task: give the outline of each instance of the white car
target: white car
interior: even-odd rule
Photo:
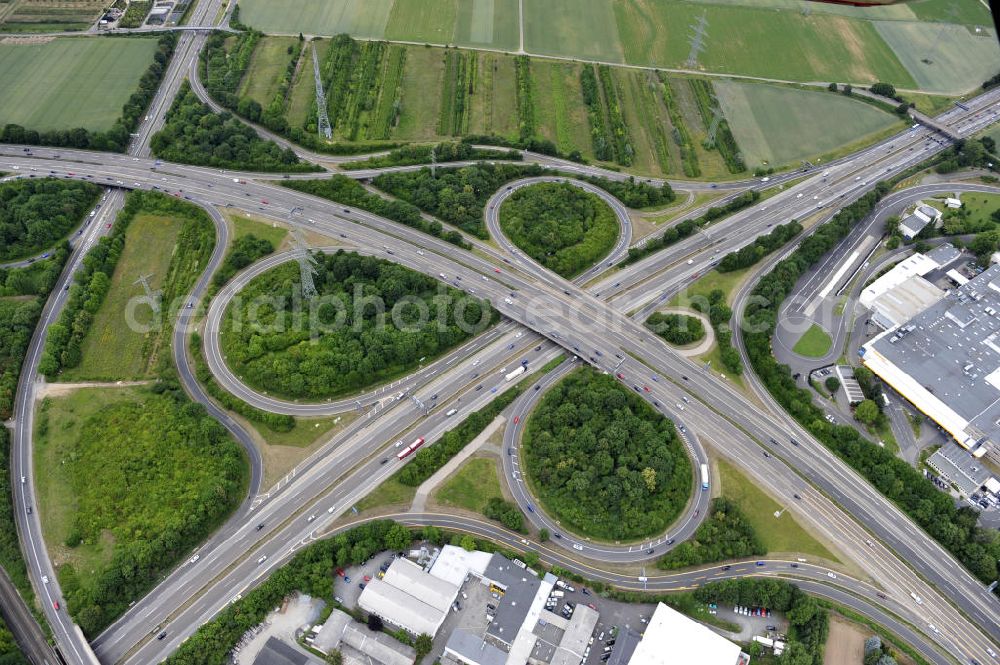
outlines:
[[[257,561],[257,565],[261,564],[266,561],[267,557],[267,555],[262,555]]]
[[[583,550],[583,548],[580,544],[576,543],[574,543],[572,547],[576,550],[581,551]]]
[[[829,578],[833,579],[837,579],[837,575],[836,574],[832,572],[828,572],[827,575]]]
[[[47,576],[43,575],[41,579],[42,579],[43,584],[49,584],[49,579]]]
[[[332,506],[327,510],[328,514],[332,514],[335,511],[336,507],[337,506]]]
[[[195,554],[189,561],[191,564],[195,563],[200,559],[200,555],[199,554]]]

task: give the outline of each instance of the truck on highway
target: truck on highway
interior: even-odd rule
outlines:
[[[412,443],[407,446],[397,454],[397,458],[401,460],[405,458],[417,450],[421,446],[424,444],[425,440],[423,437],[419,437]]]
[[[517,368],[509,373],[505,377],[505,381],[510,381],[516,377],[522,374],[526,371],[526,365],[522,365]]]
[[[708,464],[701,464],[701,476],[702,490],[706,492],[709,488]]]

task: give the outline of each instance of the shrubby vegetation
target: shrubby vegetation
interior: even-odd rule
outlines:
[[[0,421],[9,419],[12,415],[13,401],[25,355],[42,310],[42,301],[52,289],[70,253],[69,245],[65,242],[52,252],[51,257],[26,267],[6,270],[0,268],[0,297],[21,296],[38,296],[13,300],[0,300]]]
[[[631,539],[662,532],[683,509],[692,488],[692,468],[671,422],[654,411],[647,403],[621,386],[613,377],[600,374],[588,368],[574,372],[551,389],[527,421],[523,445],[524,466],[540,501],[567,527],[586,535],[608,539]]]
[[[265,107],[249,97],[239,98],[240,86],[255,50],[263,34],[243,26],[245,31],[235,37],[218,31],[210,36],[200,56],[200,77],[212,98],[227,109],[313,150],[334,154],[353,154],[397,147],[399,143],[330,143],[317,136],[317,113],[314,103],[304,127],[290,125],[285,116],[289,88],[303,49],[302,39],[291,49],[286,70],[273,99]],[[378,42],[358,42],[344,34],[334,37],[320,68],[327,97],[329,117],[335,131],[355,139],[361,129],[361,115],[372,102],[367,94],[371,92],[372,76],[379,65],[377,59],[384,53],[386,44]],[[391,106],[380,105],[375,118],[370,118],[365,134],[371,138],[387,138],[391,124],[395,123],[399,105],[397,99]],[[389,46],[393,77],[384,83],[397,91],[405,50]],[[351,74],[355,63],[363,67],[364,76]],[[351,95],[351,84],[368,86]],[[302,67],[312,72],[311,57],[302,63]],[[233,27],[237,26],[236,8],[230,21]],[[228,40],[232,40],[227,51],[226,45]]]
[[[0,261],[7,261],[33,255],[51,247],[67,235],[80,223],[100,195],[100,188],[90,183],[79,181],[46,178],[17,180],[0,184]]]
[[[152,137],[151,146],[153,153],[161,158],[179,163],[256,171],[278,171],[301,172],[321,170],[318,166],[301,162],[291,149],[283,149],[273,142],[262,139],[254,130],[229,113],[216,114],[192,92],[189,82],[184,82],[168,113],[164,128]]]
[[[935,170],[941,174],[952,173],[962,168],[975,167],[986,167],[992,160],[989,153],[995,150],[995,141],[990,137],[986,136],[978,139],[960,139],[950,146],[948,150],[941,154]]]
[[[643,208],[661,206],[671,202],[677,197],[669,183],[664,181],[660,187],[656,187],[649,183],[630,176],[624,180],[614,180],[606,177],[578,175],[574,174],[570,176],[601,188],[613,195],[628,207],[639,209]]]
[[[516,104],[517,108],[519,135],[522,141],[534,137],[536,133],[535,118],[535,110],[532,91],[533,85],[530,67],[530,59],[524,55],[515,57]]]
[[[175,32],[166,32],[159,37],[157,50],[152,63],[140,79],[138,87],[123,107],[122,115],[112,128],[106,132],[92,132],[84,128],[40,132],[14,124],[6,124],[0,134],[0,143],[26,144],[124,152],[130,142],[130,133],[135,131],[157,91],[175,47],[179,34]]]
[[[524,523],[524,517],[517,505],[498,497],[493,497],[488,500],[486,505],[483,509],[483,513],[487,518],[499,521],[502,524],[508,529],[519,532],[525,532]]]
[[[775,251],[797,235],[802,230],[802,226],[795,219],[785,224],[777,226],[770,233],[758,237],[751,243],[738,250],[728,254],[721,259],[717,267],[718,272],[723,273],[738,270],[752,266],[765,256]]]
[[[76,571],[70,563],[60,566],[58,573],[68,609],[87,636],[94,636],[127,608],[128,603],[147,591],[159,576],[200,541],[239,504],[245,491],[246,468],[241,449],[203,408],[189,401],[180,386],[164,379],[142,394],[142,400],[117,402],[97,411],[80,424],[79,437],[73,444],[73,462],[63,468],[73,497],[72,528],[65,545],[71,548],[100,541],[105,531],[113,534],[115,544],[110,562],[99,571]],[[47,406],[42,406],[37,435],[44,438],[57,423],[48,423]]]
[[[748,190],[722,206],[708,208],[701,217],[684,221],[669,227],[660,235],[651,239],[643,245],[629,248],[628,255],[625,264],[633,263],[695,233],[700,228],[707,225],[716,220],[752,205],[760,198],[760,193],[756,190]]]
[[[688,177],[697,177],[701,175],[700,167],[695,147],[671,88],[672,84],[665,72],[657,71],[657,75],[662,85],[662,95],[673,130],[673,140],[679,146],[684,174]]]
[[[445,432],[434,445],[420,448],[412,458],[394,477],[402,484],[416,488],[443,466],[486,428],[493,420],[523,392],[522,384],[518,384],[502,393],[481,409],[470,414],[456,427]]]
[[[126,11],[120,20],[117,27],[122,28],[139,28],[145,20],[153,4],[152,0],[131,0],[128,4]]]
[[[695,317],[677,313],[670,313],[654,312],[646,321],[645,325],[669,343],[680,346],[688,345],[701,340],[705,338],[705,331],[701,320]]]
[[[866,216],[890,189],[889,183],[879,182],[875,189],[844,209],[803,241],[791,256],[777,264],[773,270],[758,283],[745,313],[744,342],[751,363],[757,374],[777,401],[808,430],[896,504],[981,580],[988,583],[998,577],[997,561],[1000,557],[1000,536],[977,526],[977,511],[966,506],[959,508],[946,493],[939,492],[922,474],[888,451],[864,439],[853,427],[830,424],[824,420],[822,410],[813,404],[809,391],[798,387],[787,366],[778,364],[771,351],[771,341],[778,309],[801,276],[849,233],[855,224]]]
[[[713,109],[720,109],[710,80],[693,78],[688,80],[701,116],[706,127],[716,126],[715,136],[707,138],[705,148],[717,148],[731,173],[740,173],[745,171],[746,167],[738,146],[726,119],[721,118],[716,125]]]
[[[341,169],[350,170],[428,164],[432,162],[432,150],[434,160],[439,163],[472,160],[497,160],[522,161],[522,154],[516,150],[500,150],[477,148],[465,141],[440,143],[433,145],[410,145],[395,149],[384,155],[373,156],[367,160],[347,162],[340,165]]]
[[[219,268],[213,277],[213,281],[216,286],[222,286],[227,282],[239,271],[274,251],[274,247],[270,240],[259,238],[251,233],[236,239]]]
[[[597,263],[613,248],[619,233],[619,223],[613,210],[597,196],[568,183],[542,182],[516,191],[504,201],[500,209],[499,221],[504,232],[511,241],[543,266],[566,278],[571,278]]]
[[[744,578],[709,583],[695,590],[694,596],[697,600],[707,603],[713,602],[723,606],[763,607],[783,613],[789,624],[787,647],[779,662],[783,665],[822,665],[824,649],[829,629],[828,611],[814,598],[805,594],[796,586],[786,581],[774,579]]]
[[[441,222],[425,220],[416,206],[406,201],[386,199],[365,189],[359,182],[341,174],[333,174],[328,178],[317,180],[290,180],[281,182],[287,187],[346,205],[357,207],[413,228],[456,245],[467,249],[471,247],[458,231],[445,229]]]
[[[291,398],[328,398],[356,391],[414,369],[419,358],[433,358],[473,335],[465,329],[480,332],[499,317],[489,304],[399,265],[350,252],[340,251],[329,255],[316,255],[315,285],[324,302],[316,308],[317,325],[295,325],[292,318],[300,293],[298,265],[292,262],[269,271],[251,281],[242,292],[242,300],[228,308],[223,325],[222,348],[232,369],[254,387]],[[391,323],[391,314],[398,303],[398,314],[404,330]],[[376,304],[364,300],[379,298],[384,302],[384,316],[380,316]],[[256,309],[255,321],[247,321],[247,308]],[[420,307],[427,307],[425,320],[420,322]],[[309,328],[327,327],[324,333]],[[468,325],[459,326],[459,316]]]
[[[713,500],[710,514],[697,530],[692,538],[680,544],[657,562],[660,568],[670,570],[727,560],[764,555],[766,550],[753,528],[734,502],[722,497]]]
[[[486,163],[458,168],[438,168],[433,176],[429,168],[407,173],[385,173],[374,179],[375,186],[416,206],[420,209],[483,239],[488,237],[483,220],[484,207],[489,198],[504,184],[517,179],[542,175],[545,171],[538,165],[486,164]]]
[[[12,475],[10,467],[11,453],[11,434],[8,428],[0,426],[0,564],[29,606],[33,604],[34,592],[28,576],[27,568],[20,548],[14,510],[11,482]],[[4,664],[2,647],[0,645],[0,665]]]
[[[208,394],[225,408],[243,416],[252,422],[266,427],[274,432],[290,432],[295,426],[295,420],[292,416],[262,410],[249,404],[221,387],[216,381],[212,372],[205,361],[202,350],[202,337],[196,332],[191,335],[189,348],[193,361],[196,378]]]
[[[713,329],[723,365],[730,374],[737,375],[742,374],[743,367],[739,354],[732,344],[732,332],[729,325],[732,315],[732,311],[727,302],[725,292],[720,289],[715,289],[709,294],[707,302],[699,298],[692,302],[692,308],[708,316]]]

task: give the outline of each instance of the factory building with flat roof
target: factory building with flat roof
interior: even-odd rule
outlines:
[[[941,299],[906,321],[879,334],[860,349],[862,363],[951,435],[964,448],[977,457],[987,456],[1000,461],[1000,318],[1000,266],[994,265],[967,282],[950,291]]]

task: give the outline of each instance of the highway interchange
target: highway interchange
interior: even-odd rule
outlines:
[[[938,649],[956,658],[989,662],[1000,636],[995,599],[920,529],[773,405],[764,413],[720,377],[678,357],[624,313],[649,311],[708,268],[718,257],[749,242],[773,224],[815,213],[833,214],[833,201],[849,201],[881,179],[919,162],[944,147],[925,129],[912,130],[816,171],[803,182],[637,263],[599,275],[588,273],[586,287],[553,276],[495,235],[501,249],[480,242],[474,254],[360,210],[341,207],[261,180],[261,174],[235,174],[151,161],[146,145],[187,71],[191,73],[203,35],[185,32],[161,88],[128,156],[35,148],[29,157],[20,145],[0,148],[0,167],[58,177],[85,178],[112,188],[94,221],[86,229],[46,307],[23,372],[16,407],[14,474],[27,480],[15,486],[15,506],[33,505],[31,434],[37,366],[46,328],[62,308],[67,284],[83,256],[113,220],[127,188],[158,189],[183,196],[210,211],[217,230],[218,247],[191,297],[198,300],[222,257],[227,237],[219,206],[245,209],[329,237],[331,241],[390,260],[476,291],[511,320],[430,365],[397,388],[408,396],[441,405],[427,415],[410,399],[394,399],[395,388],[325,405],[281,404],[227,378],[214,336],[227,289],[237,290],[251,272],[241,275],[211,302],[206,316],[205,355],[225,387],[262,408],[302,415],[355,409],[359,400],[364,413],[274,488],[260,488],[260,461],[245,430],[217,408],[213,412],[251,453],[252,492],[237,514],[201,548],[199,561],[180,566],[93,643],[101,662],[157,663],[243,589],[260,580],[303,544],[326,533],[327,527],[396,469],[392,442],[414,432],[432,441],[455,423],[442,415],[448,405],[460,406],[462,415],[485,404],[505,385],[503,368],[529,360],[528,378],[561,348],[603,369],[623,372],[628,386],[648,386],[641,393],[675,419],[681,402],[693,449],[703,452],[701,438],[735,462],[808,525],[844,550],[877,586],[800,566],[793,573],[810,592],[844,595],[843,602],[860,607],[925,652],[932,662],[950,662]],[[55,575],[44,548],[38,516],[21,509],[18,521],[32,576],[63,656],[71,663],[93,663],[95,658],[65,611],[56,611],[51,603],[59,598]],[[643,548],[579,543],[581,551],[562,538],[539,547],[543,559],[627,587],[639,582],[601,569],[600,562],[637,562],[652,558]],[[970,102],[971,113],[953,109],[938,119],[970,133],[994,121],[997,94],[988,94]],[[494,525],[445,516],[408,515],[400,521],[436,523],[506,541],[513,538]],[[173,351],[185,386],[199,402],[210,404],[194,379],[185,352],[187,326],[177,326]],[[715,570],[649,577],[649,588],[681,588],[720,573]],[[705,516],[704,495],[697,493],[679,536],[693,532],[695,511]],[[495,212],[506,189],[487,205],[487,226],[496,232]],[[536,391],[529,391],[511,409],[524,414]],[[616,264],[629,245],[619,243],[610,261]],[[164,641],[150,639],[161,625],[169,635]],[[734,565],[729,574],[759,573]],[[559,171],[588,169],[560,162]],[[922,597],[921,606],[909,601],[911,591]],[[272,265],[290,259],[285,255],[268,258]],[[929,615],[940,632],[927,629]],[[513,429],[504,436],[514,448]],[[789,435],[801,444],[788,446]]]

